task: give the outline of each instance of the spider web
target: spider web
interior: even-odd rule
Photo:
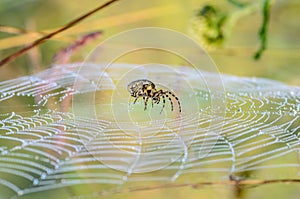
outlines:
[[[69,196],[82,195],[93,193],[98,194],[119,192],[127,187],[136,188],[142,183],[148,186],[167,183],[174,184],[184,182],[198,182],[228,180],[229,176],[236,179],[299,179],[300,97],[300,87],[292,87],[272,80],[253,78],[244,78],[226,75],[221,76],[226,90],[225,103],[225,120],[221,123],[212,123],[216,118],[209,103],[211,93],[206,90],[190,67],[175,67],[175,72],[166,74],[165,79],[170,81],[180,75],[190,79],[194,92],[189,94],[201,102],[200,109],[201,113],[186,114],[181,117],[181,137],[163,128],[164,134],[146,137],[142,141],[134,139],[120,131],[117,122],[109,119],[110,115],[104,112],[97,118],[93,118],[77,115],[70,111],[59,111],[58,105],[63,106],[63,102],[70,96],[78,96],[97,91],[111,91],[117,88],[116,82],[118,78],[113,71],[104,73],[101,84],[97,84],[98,76],[94,71],[98,69],[100,64],[84,63],[91,70],[81,71],[80,76],[77,71],[83,63],[65,65],[60,65],[33,75],[6,81],[0,83],[1,118],[0,123],[0,186],[1,196],[5,198],[24,195],[34,196],[34,194],[53,190],[73,190],[78,188],[82,191],[68,193]],[[30,106],[30,111],[18,111],[18,107],[5,106],[21,100],[26,102],[22,108]],[[200,71],[207,81],[214,81],[217,74]],[[172,129],[178,128],[178,121],[172,118],[165,121]],[[164,160],[170,160],[170,164],[158,169],[151,170]],[[133,66],[124,64],[115,64],[113,68],[122,70]],[[158,70],[144,71],[145,75],[158,75],[163,72]],[[148,126],[144,132],[157,132],[156,126]],[[168,144],[176,135],[181,145]],[[141,156],[146,148],[153,158]],[[221,134],[207,133],[223,127]],[[79,88],[73,86],[75,81],[81,85]],[[204,157],[201,152],[208,151]],[[153,172],[134,172],[148,170]],[[166,146],[161,150],[156,149],[162,146]],[[116,145],[121,150],[115,150]],[[185,144],[188,139],[189,145]]]

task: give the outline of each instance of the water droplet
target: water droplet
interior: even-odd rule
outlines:
[[[39,180],[35,178],[33,181],[33,185],[38,185],[39,181]]]
[[[21,190],[20,190],[16,193],[20,196],[24,194],[25,193]]]
[[[130,147],[132,150],[136,150],[138,149],[134,146]]]
[[[127,175],[131,175],[133,171],[132,168],[129,168],[127,172],[129,174]]]
[[[14,150],[18,150],[21,149],[21,146],[17,146],[12,149],[14,152]],[[23,146],[24,146],[24,145],[23,144]]]
[[[44,179],[48,176],[47,175],[46,173],[42,173],[40,177],[40,179]]]

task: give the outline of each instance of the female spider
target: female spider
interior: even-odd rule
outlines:
[[[144,103],[144,110],[148,109],[147,108],[147,104],[150,97],[152,100],[152,106],[153,108],[153,103],[157,103],[156,104],[160,103],[160,99],[162,98],[163,104],[163,106],[160,112],[160,114],[163,110],[165,106],[165,98],[166,96],[169,100],[171,105],[171,111],[173,111],[173,103],[171,97],[172,96],[177,101],[179,109],[179,112],[181,112],[181,107],[180,102],[178,98],[175,94],[170,91],[156,90],[155,85],[154,83],[146,79],[140,79],[132,82],[128,84],[127,89],[132,97],[135,97],[134,103],[134,105],[139,97],[143,97]]]

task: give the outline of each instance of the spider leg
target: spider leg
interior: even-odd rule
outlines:
[[[155,103],[158,104],[160,103],[160,97],[158,98],[157,99]]]
[[[171,106],[171,111],[173,111],[173,104],[172,100],[169,96],[168,94],[165,94],[168,99],[169,99]],[[167,93],[169,93],[168,91]]]
[[[160,102],[160,97],[159,97],[156,103],[159,104]]]
[[[144,103],[145,107],[144,108],[144,112],[147,108],[147,105],[149,97],[145,97],[144,95],[143,100],[144,98]],[[146,98],[146,99],[145,100],[145,98]]]
[[[157,99],[157,104],[161,103],[160,102],[160,97],[165,97],[163,96],[164,94],[163,90],[159,89],[161,90],[157,91],[156,96],[158,100]]]
[[[179,112],[181,112],[181,105],[179,100],[178,97],[173,93],[169,91],[166,92],[173,96],[177,102],[178,104],[178,107],[179,107]],[[173,110],[173,107],[172,107],[172,110]],[[173,104],[171,103],[171,105]],[[169,98],[169,99],[171,99]],[[170,100],[171,101],[171,100]]]
[[[161,114],[165,106],[165,96],[163,95],[161,95],[163,100],[163,105],[161,110],[160,113]]]
[[[134,104],[135,104],[139,97],[136,97],[133,103]]]
[[[156,92],[154,92],[152,98],[151,96],[152,102],[152,106],[153,108],[153,103],[154,103],[158,104],[160,101],[160,92],[158,91]]]

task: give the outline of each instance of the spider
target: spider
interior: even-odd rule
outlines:
[[[162,97],[163,105],[163,106],[160,112],[160,115],[163,110],[165,106],[165,100],[166,96],[169,100],[171,105],[171,111],[173,111],[173,103],[171,97],[172,96],[177,101],[179,109],[179,112],[181,112],[181,107],[180,102],[178,98],[175,94],[168,90],[164,91],[162,89],[158,90],[156,90],[155,85],[154,83],[146,79],[140,79],[132,82],[128,84],[127,89],[132,97],[136,97],[133,104],[135,104],[139,97],[143,97],[144,103],[144,110],[148,109],[147,108],[147,104],[150,97],[152,100],[152,108],[154,103],[159,104]]]

